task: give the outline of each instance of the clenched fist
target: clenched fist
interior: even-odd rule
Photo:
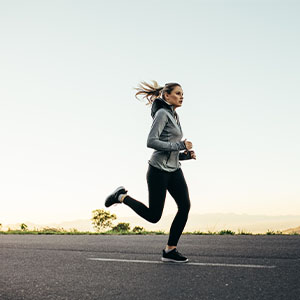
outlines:
[[[196,161],[196,155],[194,151],[192,150],[190,151],[191,159],[195,159]]]
[[[192,142],[188,141],[187,140],[186,138],[184,141],[184,142],[187,150],[191,150],[193,147]]]

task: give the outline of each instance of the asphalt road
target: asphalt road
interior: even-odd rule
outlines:
[[[161,252],[167,240],[167,236],[98,236],[12,235],[0,235],[0,300],[37,299],[70,299],[74,300],[97,299],[152,299],[245,299],[300,300],[300,236],[221,236],[217,235],[207,236],[182,236],[178,245],[178,250],[187,256],[191,262],[186,264],[160,263]]]

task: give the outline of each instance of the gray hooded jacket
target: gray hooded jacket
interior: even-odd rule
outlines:
[[[181,164],[178,160],[184,160],[191,159],[190,151],[180,152],[182,150],[186,150],[184,141],[181,141],[183,135],[178,115],[175,111],[173,106],[169,104],[162,98],[158,98],[152,103],[151,114],[153,119],[153,123],[147,139],[147,147],[155,149],[148,163],[154,167],[155,167],[168,172],[173,172],[180,168]]]

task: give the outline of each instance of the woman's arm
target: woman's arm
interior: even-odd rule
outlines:
[[[161,110],[158,110],[154,118],[152,126],[148,136],[147,143],[147,147],[152,148],[156,150],[167,151],[174,151],[185,150],[186,148],[184,141],[174,142],[169,142],[161,141],[159,138],[164,128],[167,123],[168,119],[167,115],[164,109],[159,109]]]

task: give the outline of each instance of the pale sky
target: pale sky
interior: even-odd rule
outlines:
[[[132,0],[126,1],[52,1],[0,1],[0,201],[0,223],[29,222],[44,223],[90,218],[92,209],[104,208],[104,198],[120,185],[124,185],[132,196],[148,205],[146,174],[152,150],[145,146],[151,124],[150,107],[135,99],[133,88],[141,81],[157,80],[160,85],[170,82],[180,82],[184,92],[184,104],[178,110],[185,138],[193,142],[198,159],[181,163],[189,189],[191,200],[191,213],[238,213],[275,215],[300,214],[300,100],[299,82],[300,76],[300,26],[298,1],[248,1],[176,0],[157,1]],[[119,216],[135,215],[126,205],[118,205],[109,210]],[[176,213],[175,201],[168,195],[164,214]]]

